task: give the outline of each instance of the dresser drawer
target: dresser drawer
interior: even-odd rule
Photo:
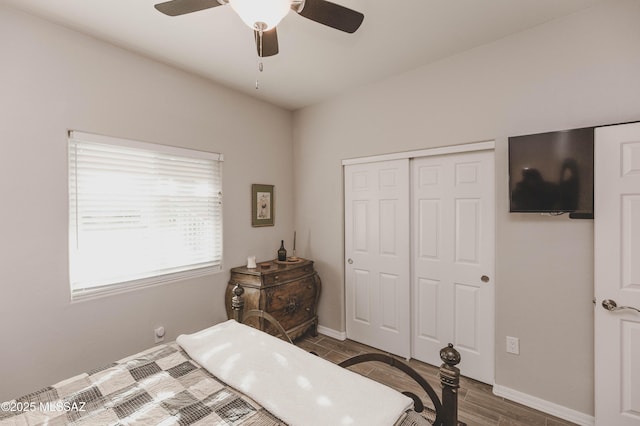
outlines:
[[[265,310],[273,315],[282,325],[286,330],[296,325],[313,318],[315,314],[315,307],[317,296],[317,289],[312,275],[300,281],[294,282],[266,289]]]
[[[268,274],[263,277],[264,285],[273,285],[283,283],[301,278],[307,275],[311,275],[314,271],[313,266],[309,265],[304,267],[293,270],[276,272]]]

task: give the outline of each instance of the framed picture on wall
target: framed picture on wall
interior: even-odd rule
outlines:
[[[252,210],[252,227],[274,226],[274,185],[252,184],[251,198]]]

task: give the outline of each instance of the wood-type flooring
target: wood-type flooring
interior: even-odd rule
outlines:
[[[462,376],[459,394],[459,420],[470,426],[563,426],[574,424],[494,395],[491,386]],[[304,336],[295,343],[308,351],[313,351],[323,358],[336,363],[361,353],[381,351],[350,340],[340,341],[324,335],[320,334],[316,337]],[[421,397],[426,405],[431,406],[425,392],[414,382],[400,371],[384,364],[377,362],[370,362],[352,367],[357,372],[401,391],[407,390],[412,391]],[[438,376],[438,368],[415,360],[410,360],[409,364],[425,378],[439,395],[441,391]]]

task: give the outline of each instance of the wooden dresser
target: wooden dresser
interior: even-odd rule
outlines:
[[[258,263],[257,268],[250,269],[244,266],[231,269],[231,276],[226,291],[225,302],[228,318],[233,318],[231,303],[234,287],[239,284],[244,290],[244,311],[259,309],[269,313],[277,319],[292,339],[302,336],[307,331],[311,329],[313,336],[317,335],[318,318],[317,313],[317,304],[321,288],[321,281],[313,266],[313,261],[297,258],[297,261],[289,261],[281,262],[276,260]],[[272,334],[276,334],[276,330],[266,322],[254,325]],[[258,322],[262,319],[254,318],[247,320]]]

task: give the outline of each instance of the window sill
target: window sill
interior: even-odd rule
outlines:
[[[131,291],[168,284],[209,275],[213,275],[224,271],[221,266],[210,266],[193,270],[183,271],[135,280],[102,286],[92,287],[77,291],[71,292],[71,303],[81,302],[118,294],[126,293]]]

